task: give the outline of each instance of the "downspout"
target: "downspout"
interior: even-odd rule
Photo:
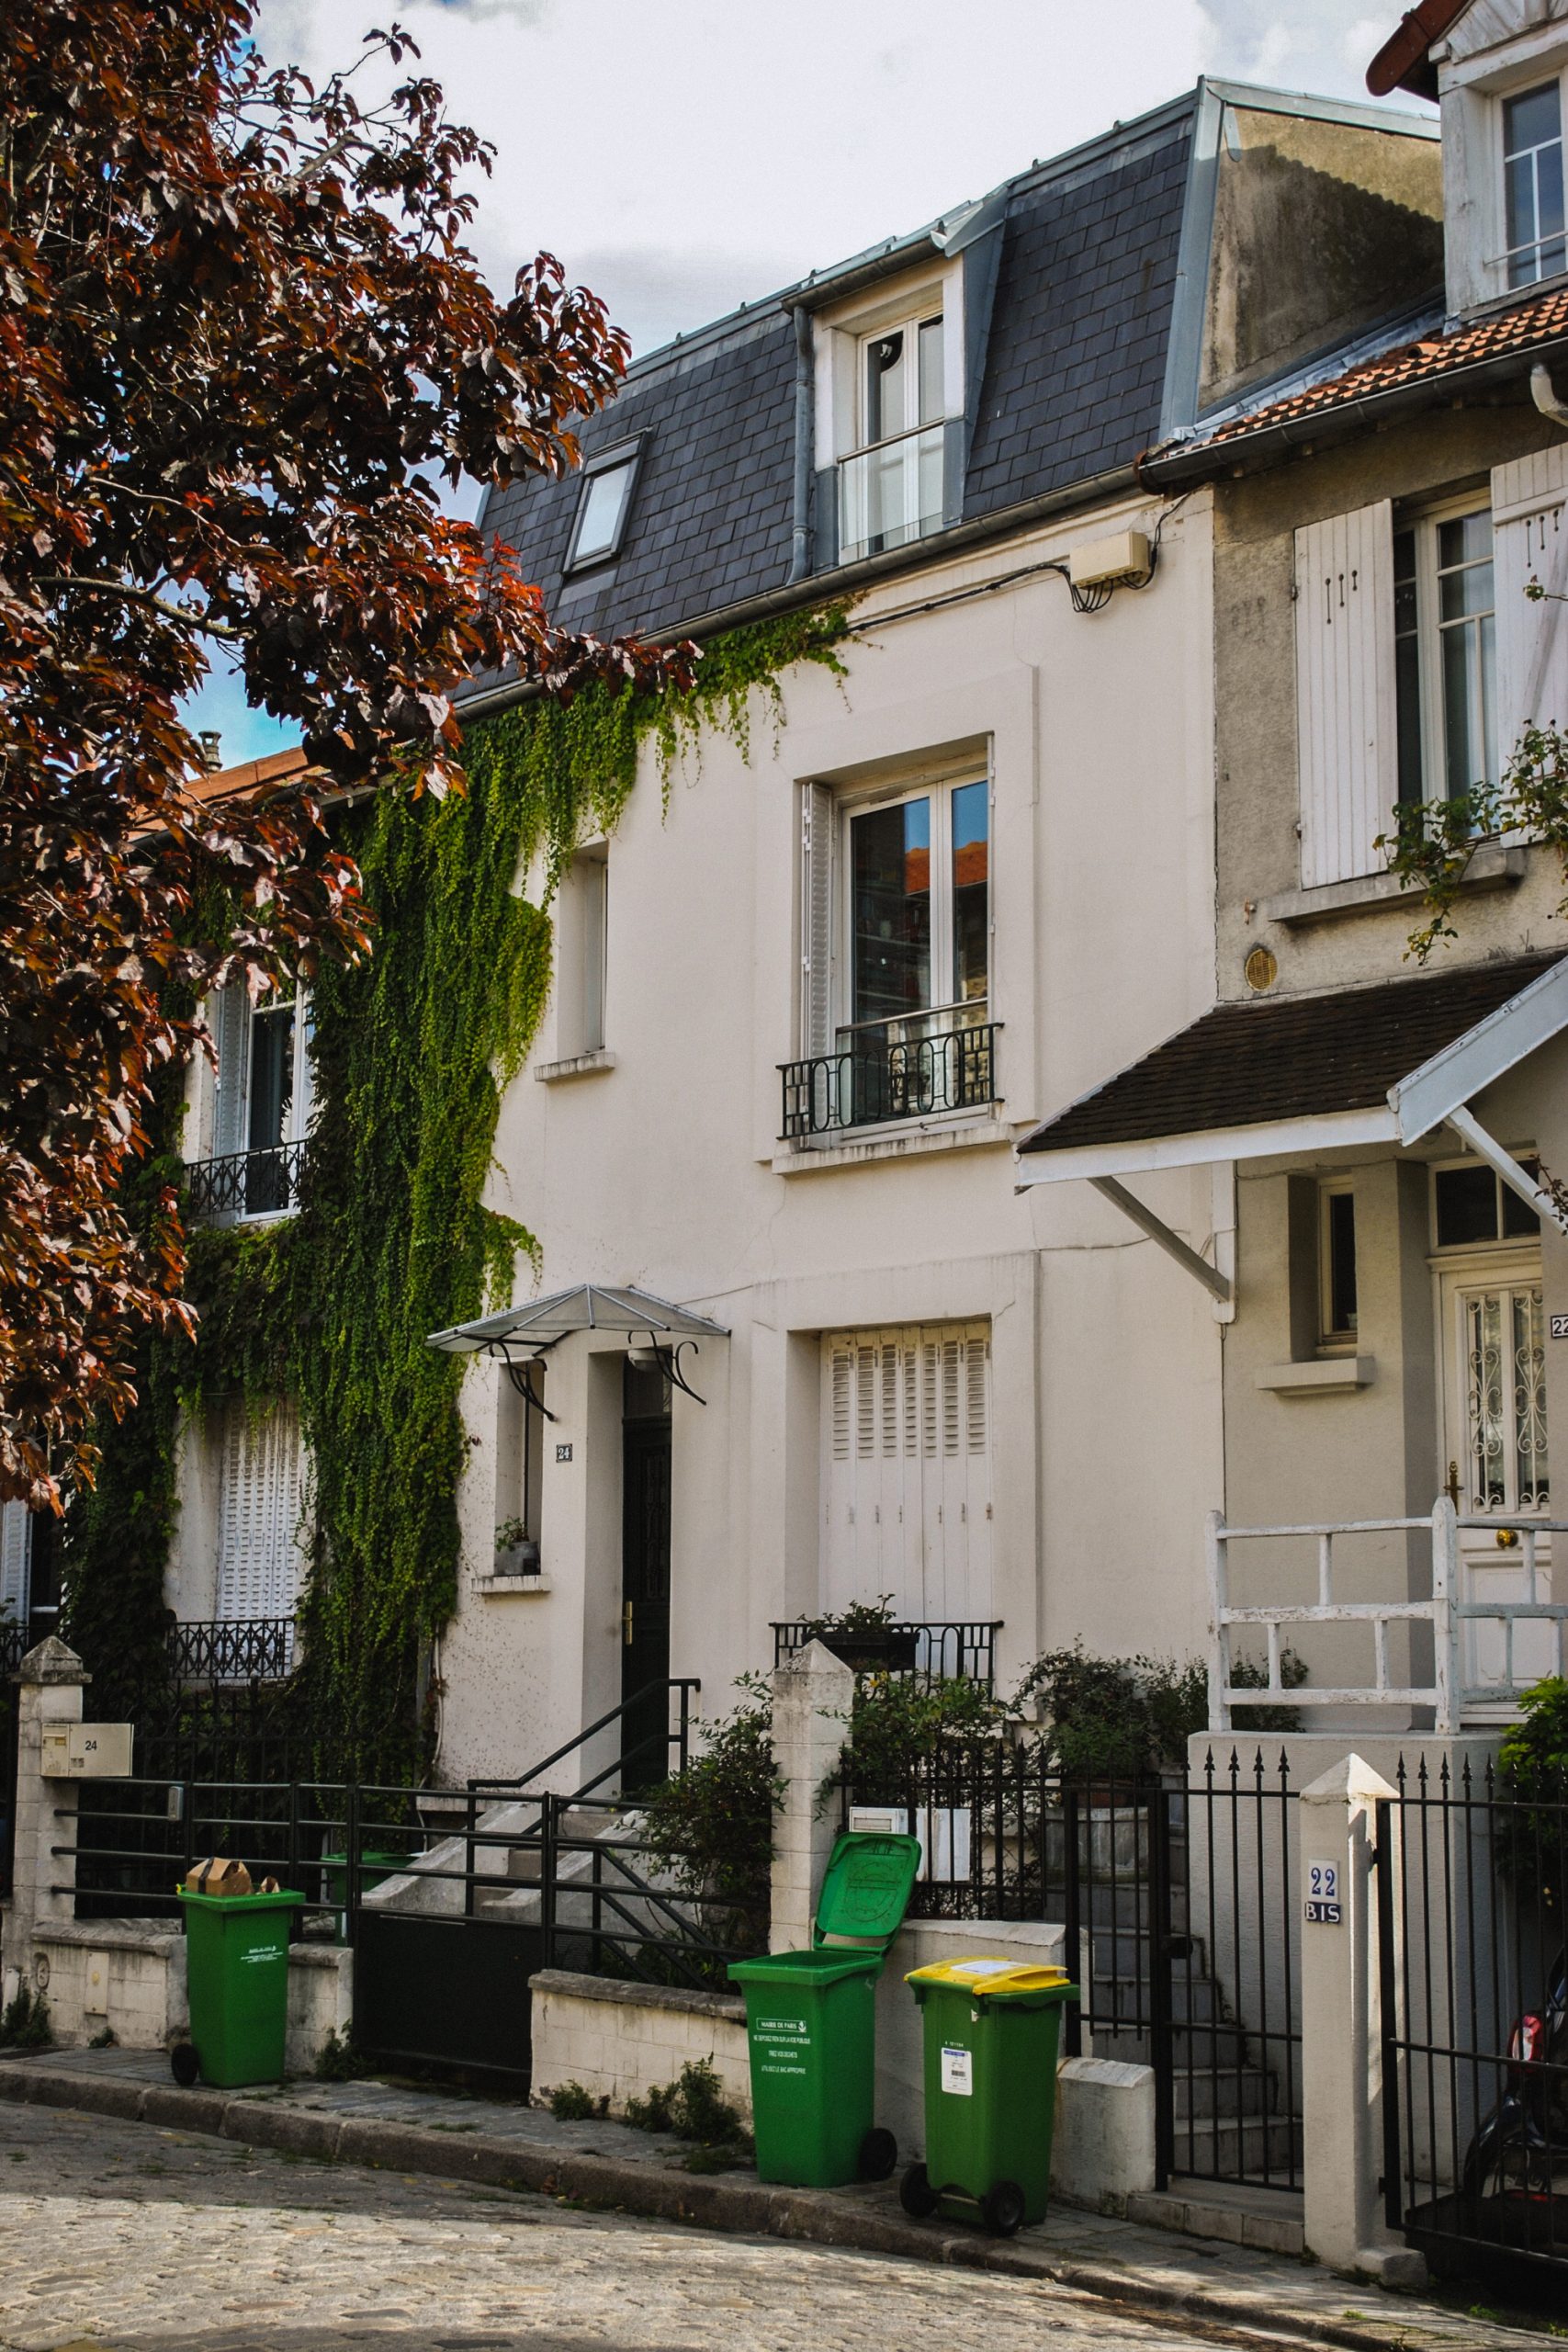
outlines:
[[[1532,400],[1538,411],[1564,430],[1568,430],[1568,407],[1556,395],[1550,368],[1544,362],[1539,361],[1531,368],[1529,384]]]
[[[810,496],[811,491],[814,390],[812,315],[802,304],[793,310],[795,354],[794,414],[795,447],[792,552],[788,580],[791,584],[808,577],[811,568]]]

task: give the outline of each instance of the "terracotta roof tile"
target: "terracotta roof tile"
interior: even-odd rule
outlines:
[[[1225,423],[1206,438],[1209,446],[1222,444],[1301,419],[1307,419],[1402,387],[1434,380],[1481,363],[1547,345],[1568,336],[1568,288],[1561,288],[1446,333],[1432,333],[1362,362],[1340,375]]]

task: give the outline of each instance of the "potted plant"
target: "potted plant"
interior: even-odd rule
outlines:
[[[495,1565],[492,1572],[495,1577],[537,1577],[542,1564],[538,1542],[528,1537],[520,1518],[513,1516],[498,1524],[495,1531]]]
[[[803,1644],[817,1638],[856,1674],[869,1672],[896,1673],[912,1671],[918,1662],[919,1628],[894,1624],[890,1595],[883,1595],[874,1603],[854,1603],[843,1611],[807,1622],[803,1630]]]

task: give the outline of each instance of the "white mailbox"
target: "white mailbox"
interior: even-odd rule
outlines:
[[[62,1778],[130,1776],[132,1767],[133,1725],[130,1724],[45,1724],[41,1731],[40,1770],[44,1777]]]

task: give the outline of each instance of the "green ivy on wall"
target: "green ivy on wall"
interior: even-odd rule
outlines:
[[[176,1436],[182,1419],[237,1392],[256,1413],[293,1397],[310,1453],[313,1541],[298,1698],[324,1744],[321,1770],[394,1781],[415,1776],[429,1759],[417,1702],[421,1661],[457,1602],[457,1492],[468,1445],[458,1401],[464,1361],[428,1349],[426,1336],[510,1297],[516,1255],[534,1247],[525,1229],[483,1206],[502,1093],[529,1052],[549,991],[552,895],[577,843],[616,824],[649,752],[668,787],[676,757],[714,729],[750,756],[753,690],[778,718],[783,673],[806,661],[841,673],[844,606],[788,615],[725,634],[705,647],[689,691],[647,697],[594,686],[567,703],[527,701],[474,726],[467,741],[468,793],[441,801],[381,792],[343,818],[378,924],[373,954],[356,966],[324,969],[312,988],[317,1111],[298,1216],[275,1225],[201,1230],[192,1238],[187,1291],[201,1317],[196,1343],[158,1342],[147,1349],[141,1406],[117,1429],[106,1430],[99,1487],[71,1511],[66,1632],[92,1667],[105,1660],[122,1705],[158,1671],[163,1647],[162,1578],[175,1529]],[[516,894],[526,874],[544,876],[537,903]]]

